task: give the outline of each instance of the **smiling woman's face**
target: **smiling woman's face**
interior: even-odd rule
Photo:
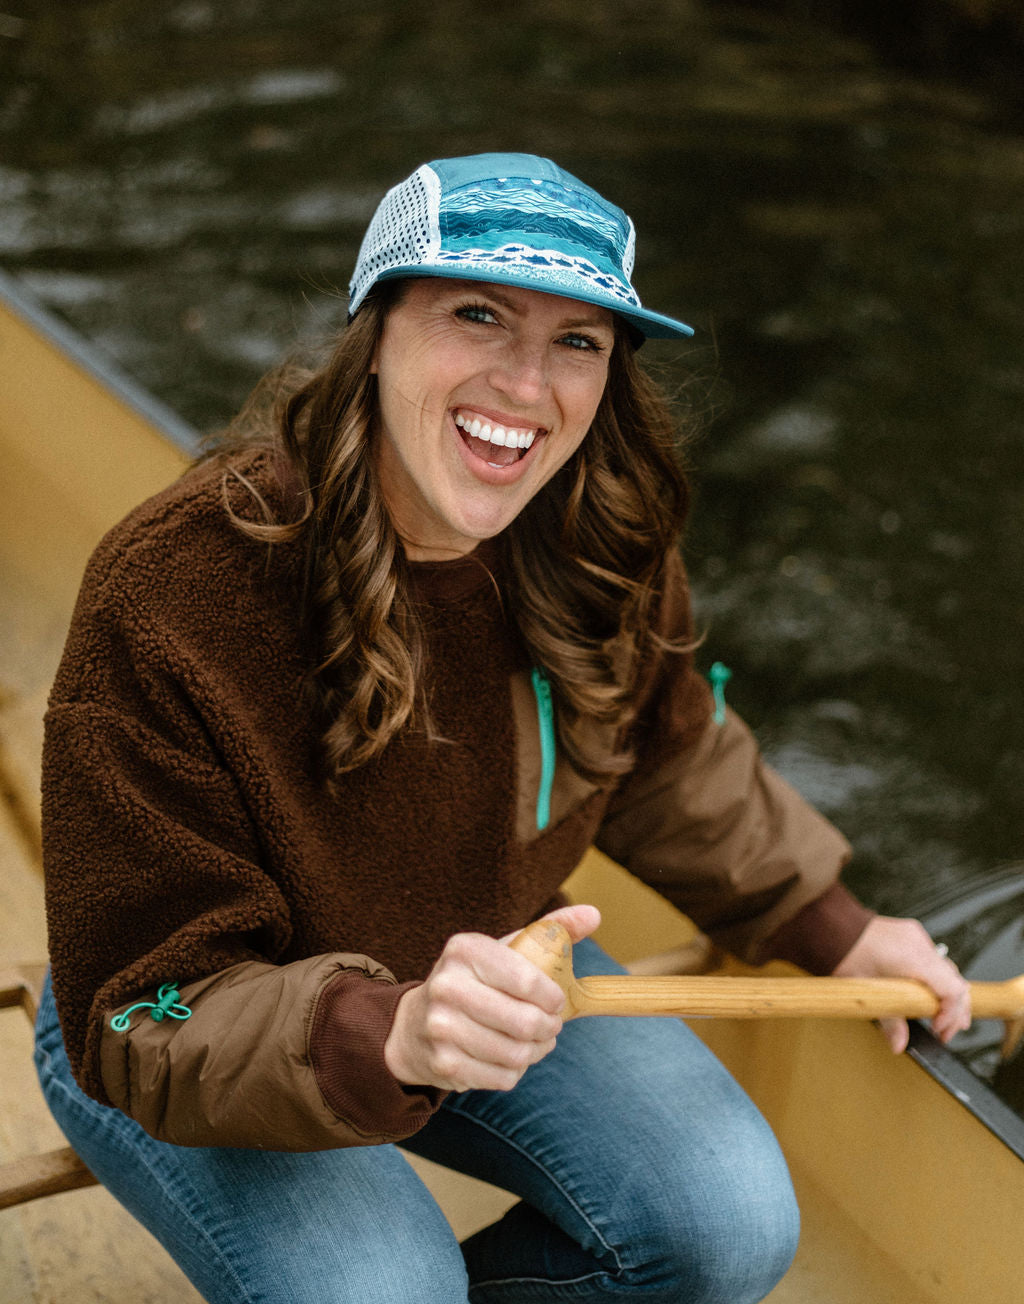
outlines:
[[[612,314],[606,309],[536,291],[460,280],[413,278],[387,318],[375,362],[379,391],[380,433],[375,453],[386,505],[409,558],[435,561],[463,554],[504,529],[577,449],[590,427],[604,391],[615,334]]]

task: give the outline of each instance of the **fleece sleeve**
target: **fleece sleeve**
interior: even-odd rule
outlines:
[[[259,845],[228,773],[196,734],[185,750],[165,733],[86,702],[52,708],[47,723],[44,812],[53,978],[70,1058],[86,1092],[127,1112],[158,1138],[182,1144],[251,1146],[300,1151],[398,1139],[420,1128],[440,1102],[440,1092],[408,1090],[395,1081],[384,1064],[383,1046],[402,992],[387,969],[365,956],[340,954],[274,964],[289,939],[289,915],[278,887],[259,867]],[[175,982],[191,1018],[154,1021],[145,1007],[134,1012],[128,1031],[115,1031],[111,1019],[135,1002],[154,1003],[157,988]]]

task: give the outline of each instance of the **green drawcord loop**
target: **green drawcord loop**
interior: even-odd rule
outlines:
[[[541,773],[536,812],[536,823],[539,831],[546,828],[550,820],[551,795],[554,780],[556,747],[553,704],[550,682],[544,672],[535,666],[531,672],[531,680],[537,703],[541,750]]]
[[[175,982],[161,985],[157,993],[157,1002],[137,1002],[122,1013],[112,1017],[110,1026],[115,1030],[121,1032],[129,1030],[130,1024],[130,1016],[138,1009],[148,1009],[153,1020],[160,1023],[167,1016],[181,1021],[190,1018],[192,1011],[187,1007],[177,1003],[180,993]]]
[[[712,688],[715,705],[714,720],[716,724],[721,725],[725,723],[726,715],[725,686],[732,677],[732,671],[718,660],[710,668],[708,675]]]

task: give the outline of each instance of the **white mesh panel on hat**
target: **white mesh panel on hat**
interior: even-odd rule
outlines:
[[[349,313],[354,313],[375,281],[390,268],[432,264],[440,249],[439,213],[441,186],[438,176],[428,165],[422,165],[407,179],[389,190],[380,204],[364,236],[350,286]]]

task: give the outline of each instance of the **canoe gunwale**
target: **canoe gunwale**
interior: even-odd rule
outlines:
[[[911,1020],[907,1055],[914,1061],[1019,1158],[1024,1160],[1024,1119],[1012,1110],[983,1079],[973,1073],[919,1021]]]

